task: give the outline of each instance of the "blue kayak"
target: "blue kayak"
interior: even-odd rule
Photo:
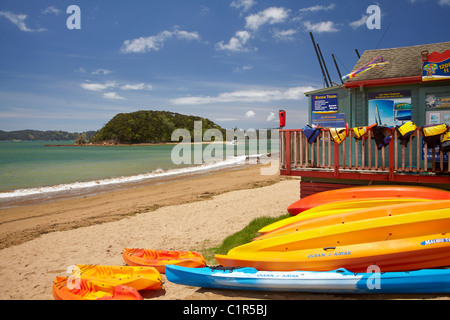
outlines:
[[[209,288],[251,290],[332,293],[450,293],[450,269],[427,269],[404,272],[392,272],[356,273],[343,269],[323,272],[315,271],[293,271],[289,272],[267,271],[258,271],[253,268],[231,268],[215,267],[191,268],[167,264],[165,272],[168,281],[184,285]]]

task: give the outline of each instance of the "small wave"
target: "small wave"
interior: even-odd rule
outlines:
[[[131,176],[127,176],[82,182],[77,182],[66,184],[61,184],[52,186],[29,188],[19,189],[9,192],[0,192],[0,199],[7,199],[37,195],[41,195],[59,192],[73,192],[84,189],[101,187],[110,185],[119,184],[138,182],[154,178],[170,177],[206,172],[245,164],[249,157],[250,156],[239,156],[231,159],[227,159],[223,161],[207,164],[164,171],[163,169],[159,168],[150,173],[140,174]],[[249,158],[256,158],[258,155],[252,156]]]

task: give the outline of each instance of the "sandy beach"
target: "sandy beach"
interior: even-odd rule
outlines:
[[[0,281],[2,285],[0,300],[53,300],[51,285],[56,276],[67,276],[67,268],[74,264],[125,265],[121,253],[127,247],[173,250],[201,250],[221,243],[226,237],[242,229],[255,218],[262,216],[276,217],[286,213],[287,206],[299,199],[299,179],[261,175],[259,164],[234,170],[228,170],[150,183],[145,183],[99,194],[71,199],[60,199],[45,203],[30,203],[11,208],[0,209]],[[203,300],[280,299],[284,300],[361,299],[430,299],[449,300],[449,295],[347,295],[243,291],[206,289],[183,286],[165,281],[163,289],[155,292],[141,292],[145,300]]]

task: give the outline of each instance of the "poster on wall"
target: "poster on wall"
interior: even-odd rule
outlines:
[[[324,94],[322,95],[313,95],[312,98],[312,113],[315,114],[322,114],[337,113],[338,111],[338,94]]]
[[[399,91],[378,92],[368,93],[369,104],[368,102],[368,107],[369,117],[368,115],[369,124],[375,124],[393,127],[400,125],[411,120],[411,90],[401,90]]]

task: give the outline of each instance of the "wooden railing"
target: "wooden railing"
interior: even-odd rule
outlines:
[[[316,142],[309,144],[306,137],[301,129],[291,130],[280,130],[280,169],[282,175],[315,176],[319,177],[365,179],[400,181],[419,181],[439,183],[450,183],[449,167],[448,160],[444,162],[444,153],[428,149],[426,142],[423,146],[422,129],[418,127],[410,137],[406,147],[401,144],[397,130],[391,128],[392,138],[388,145],[378,149],[376,145],[372,130],[368,130],[365,140],[355,139],[355,134],[352,129],[348,129],[348,136],[339,144],[334,142],[328,128],[323,128]],[[422,150],[429,150],[424,155]],[[426,155],[431,152],[431,159]]]

